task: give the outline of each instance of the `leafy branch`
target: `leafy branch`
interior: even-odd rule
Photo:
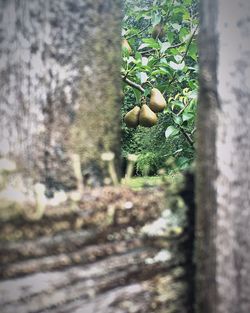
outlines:
[[[183,62],[187,55],[191,44],[197,30],[198,30],[198,26],[200,25],[197,25],[190,37],[187,44],[184,54],[182,57],[181,61],[179,62],[181,63]],[[176,78],[176,71],[169,83],[170,86],[175,80]]]
[[[122,77],[122,78],[125,83],[134,88],[138,90],[143,93],[145,92],[145,89],[140,85],[132,81],[125,76]]]
[[[145,92],[145,89],[140,85],[132,81],[125,76],[123,77],[123,81],[129,85],[130,86],[138,90],[143,93]],[[174,120],[173,119],[174,124],[176,124],[179,129],[181,132],[185,137],[189,144],[193,147],[194,142],[193,141],[190,135],[185,130],[181,125],[175,123]],[[182,110],[180,110],[176,115],[174,112],[170,111],[171,115],[173,115],[180,116],[186,108],[187,107],[189,103],[188,102]]]
[[[147,25],[141,30],[139,32],[126,37],[127,41],[128,40],[139,35],[149,28],[151,24],[150,23]]]
[[[192,160],[194,152],[195,132],[195,112],[197,103],[196,99],[198,86],[195,68],[197,63],[196,35],[198,28],[196,16],[197,8],[188,2],[180,2],[176,7],[176,0],[162,1],[154,1],[155,5],[144,12],[144,1],[140,0],[136,5],[136,11],[132,10],[134,2],[129,0],[124,0],[129,2],[131,15],[125,14],[128,18],[124,19],[124,28],[128,38],[138,46],[124,55],[121,76],[123,83],[131,88],[124,88],[127,96],[123,104],[122,113],[129,112],[133,92],[136,99],[136,103],[140,103],[140,98],[150,97],[150,88],[159,88],[168,100],[168,108],[161,117],[158,127],[154,128],[149,132],[141,130],[137,132],[125,132],[124,138],[123,149],[130,152],[136,140],[136,153],[145,159],[144,163],[151,169],[152,173],[163,165],[163,156],[170,154],[175,155],[176,148],[180,152],[175,158],[185,159],[188,164]],[[165,39],[161,41],[157,40],[157,34],[154,28],[150,35],[151,27],[159,24],[163,27]],[[165,130],[165,137],[174,136],[166,145],[158,140]],[[178,166],[182,168],[182,160]],[[173,106],[170,102],[173,97]],[[140,173],[142,167],[138,166]],[[153,163],[150,158],[155,159]],[[148,153],[153,156],[148,157]]]
[[[174,112],[170,111],[171,117],[174,124],[178,126],[176,127],[178,127],[180,131],[186,139],[190,146],[193,148],[194,142],[189,133],[180,125],[176,123],[175,122],[173,118],[173,116],[175,116]],[[178,114],[177,115],[178,117]]]

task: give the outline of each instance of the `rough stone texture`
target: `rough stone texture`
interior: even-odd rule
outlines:
[[[69,154],[73,152],[79,153],[84,167],[94,162],[95,167],[100,166],[100,153],[106,150],[112,150],[119,154],[119,144],[120,140],[119,123],[120,85],[119,73],[120,63],[120,32],[121,12],[119,0],[94,0],[80,0],[72,1],[68,0],[42,1],[36,0],[8,1],[0,0],[0,83],[1,87],[0,102],[0,139],[0,155],[10,157],[15,160],[26,175],[36,181],[41,181],[46,184],[48,188],[72,188],[76,185]]]
[[[196,259],[198,271],[197,278],[197,312],[208,313],[250,313],[250,236],[249,232],[250,224],[250,198],[249,194],[250,178],[250,169],[249,165],[250,149],[249,139],[250,127],[250,20],[250,4],[248,0],[227,1],[223,0],[202,0],[201,5],[200,53],[200,100],[198,122],[198,156],[197,195],[197,250]]]
[[[173,210],[165,208],[165,193],[163,189],[153,189],[134,192],[127,188],[104,187],[86,191],[79,202],[73,205],[67,202],[57,207],[47,207],[43,217],[38,221],[27,220],[27,216],[17,215],[0,220],[0,299],[1,313],[33,313],[37,312],[68,313],[192,313],[192,283],[193,279],[192,264],[192,246],[193,230],[187,220],[191,221],[194,211],[191,207],[187,210],[180,198],[174,194],[171,201]],[[190,196],[190,183],[188,189],[181,194],[187,201],[187,191]],[[162,218],[164,211],[166,216]]]
[[[84,169],[89,165],[92,172],[104,165],[100,163],[100,154],[111,149],[119,161],[120,42],[120,0],[55,0],[51,1],[29,0],[0,0],[0,76],[1,94],[0,163],[17,164],[17,169],[12,171],[0,170],[1,189],[12,185],[17,206],[10,202],[7,206],[0,198],[0,299],[1,313],[53,313],[150,313],[192,313],[193,295],[193,265],[192,261],[193,241],[193,205],[189,211],[180,198],[175,199],[162,217],[164,192],[156,189],[150,189],[137,193],[126,188],[110,187],[78,190],[78,194],[68,190],[78,185],[70,158],[75,153],[79,155]],[[33,203],[20,202],[26,193],[15,188],[20,185],[31,192],[35,182],[45,183],[48,192],[53,188],[66,190],[54,193],[54,197],[45,197],[42,184],[36,184],[41,193],[35,193],[37,202]],[[60,205],[50,204],[60,198]],[[24,176],[30,179],[23,181]]]

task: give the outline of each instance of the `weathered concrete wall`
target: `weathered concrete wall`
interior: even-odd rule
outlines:
[[[120,131],[119,127],[120,83],[120,31],[121,13],[119,0],[104,0],[0,1],[0,84],[3,91],[0,95],[1,112],[0,145],[0,304],[2,313],[22,312],[147,313],[152,312],[191,313],[193,296],[191,287],[193,279],[192,257],[193,231],[193,205],[189,211],[183,201],[177,197],[166,208],[164,190],[150,189],[137,193],[125,188],[104,187],[91,190],[82,190],[79,172],[79,159],[83,166],[92,165],[94,169],[103,168],[101,157],[102,152],[113,151],[119,161]],[[67,190],[54,193],[54,198],[47,198],[48,192],[56,188]],[[77,194],[66,189],[79,188]]]
[[[1,109],[0,120],[0,156],[9,157],[18,163],[18,167],[35,182],[44,182],[50,190],[54,187],[64,189],[76,187],[70,154],[79,153],[83,165],[93,162],[100,166],[100,153],[110,149],[119,154],[120,134],[119,130],[120,82],[120,39],[121,5],[120,0],[94,1],[81,0],[73,1],[65,0],[45,1],[31,0],[17,1],[12,0],[8,1],[0,0],[0,83],[1,87],[0,102]]]
[[[197,280],[197,312],[208,313],[214,312],[219,313],[245,313],[250,312],[250,235],[249,231],[250,223],[250,198],[249,194],[250,178],[249,158],[250,154],[249,134],[250,128],[250,2],[246,0],[202,0],[201,5],[200,51],[200,95],[198,121],[197,194],[197,267],[198,271]]]
[[[25,313],[29,312],[76,313],[192,313],[192,282],[193,278],[192,263],[192,242],[193,232],[192,225],[193,207],[187,208],[181,197],[169,191],[169,203],[173,209],[166,207],[165,190],[157,188],[134,191],[124,187],[105,187],[83,192],[80,202],[66,201],[58,206],[47,207],[42,218],[38,220],[29,220],[29,215],[20,215],[0,217],[0,299],[1,313]],[[183,198],[189,197],[192,182],[188,181],[188,187],[183,194]]]

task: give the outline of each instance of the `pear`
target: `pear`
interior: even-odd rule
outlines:
[[[159,39],[161,40],[163,39],[165,35],[165,31],[163,25],[161,24],[156,24],[153,29],[152,33],[152,37],[155,39]]]
[[[141,108],[139,116],[139,124],[142,126],[147,127],[151,127],[157,123],[157,117],[155,113],[145,104],[141,107]]]
[[[163,96],[161,92],[156,88],[152,88],[151,93],[150,101],[150,105],[149,106],[152,111],[156,113],[163,111],[166,106],[166,101]]]
[[[130,55],[132,53],[132,49],[127,40],[127,39],[124,38],[122,41],[122,48],[123,50],[127,50]]]
[[[139,119],[140,107],[136,106],[126,114],[124,118],[124,121],[127,127],[132,128],[136,128],[139,124]]]

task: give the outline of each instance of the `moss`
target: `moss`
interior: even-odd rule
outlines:
[[[79,107],[76,113],[75,119],[71,129],[71,135],[72,141],[71,146],[72,150],[80,155],[82,163],[86,164],[94,160],[100,168],[104,167],[100,157],[101,153],[107,151],[113,151],[116,155],[116,162],[119,163],[120,151],[120,115],[121,95],[120,68],[120,60],[121,52],[120,35],[117,30],[120,29],[121,17],[119,12],[120,2],[109,2],[109,10],[103,10],[102,16],[96,16],[95,10],[93,10],[93,18],[97,21],[86,35],[81,62],[81,71],[82,79],[80,83],[80,88]],[[84,48],[89,46],[89,49]]]

